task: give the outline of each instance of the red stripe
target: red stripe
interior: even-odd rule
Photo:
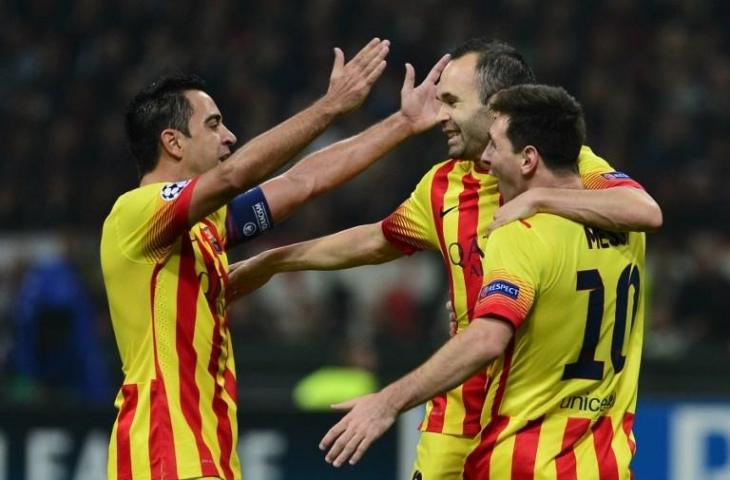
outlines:
[[[603,415],[593,427],[594,444],[599,470],[599,480],[619,480],[617,461],[613,450],[611,444],[614,435],[610,417]]]
[[[520,431],[516,433],[512,457],[512,480],[533,480],[535,473],[535,464],[540,433],[543,417],[527,422],[527,424]]]
[[[121,386],[121,391],[123,395],[123,402],[120,409],[117,421],[117,476],[119,480],[132,480],[131,456],[130,433],[131,425],[135,415],[138,399],[138,391],[135,383]]]
[[[482,261],[484,254],[478,246],[478,236],[477,231],[479,219],[479,192],[480,182],[469,173],[462,177],[463,189],[459,196],[458,243],[464,251],[462,258],[462,271],[465,282],[466,300],[469,322],[473,319],[473,313],[483,281],[483,272]],[[468,435],[476,435],[481,429],[481,414],[486,396],[486,387],[487,377],[485,369],[465,382],[462,389],[462,397],[465,409],[465,414],[463,422],[463,434]]]
[[[200,410],[200,393],[195,379],[197,360],[197,353],[193,344],[197,314],[197,302],[200,286],[200,282],[195,269],[195,255],[189,235],[183,235],[181,245],[179,275],[177,297],[176,348],[179,360],[180,401],[183,415],[194,436],[198,453],[201,471],[203,476],[214,476],[218,474],[213,461],[212,455],[202,436],[202,420]],[[213,279],[209,279],[210,286],[215,283]]]
[[[563,436],[561,450],[556,459],[557,480],[577,480],[577,467],[574,449],[576,444],[586,433],[590,427],[590,419],[584,418],[568,418]]]
[[[504,416],[495,417],[488,423],[483,431],[479,445],[467,456],[464,466],[463,480],[482,480],[490,478],[490,467],[491,457],[500,434],[508,425],[510,417]]]
[[[448,174],[452,171],[456,164],[456,160],[451,160],[438,169],[434,176],[431,189],[431,199],[432,213],[440,246],[448,277],[450,289],[450,299],[454,304],[453,281],[450,265],[448,258],[448,251],[445,244],[443,228],[443,219],[441,215],[441,211],[444,205],[444,198],[449,186]],[[433,432],[439,433],[443,431],[444,420],[447,402],[446,394],[441,394],[432,399],[432,408],[427,421],[426,431]]]
[[[624,416],[623,423],[623,429],[626,435],[629,448],[632,455],[635,455],[636,447],[636,443],[631,439],[633,425],[634,423],[635,414],[626,412]]]
[[[152,328],[156,379],[151,383],[150,392],[150,432],[148,440],[149,460],[152,479],[161,479],[177,475],[175,448],[169,409],[163,377],[160,366],[156,340],[155,317],[155,301],[157,278],[158,274],[164,265],[158,262],[153,271],[151,281],[151,308]]]
[[[233,373],[230,369],[226,369],[224,373],[224,388],[225,390],[233,400],[237,404],[237,382],[235,377]]]
[[[232,429],[228,415],[228,405],[222,398],[222,387],[219,378],[225,382],[226,361],[220,366],[224,339],[221,329],[227,327],[221,320],[221,315],[218,314],[217,303],[222,287],[222,282],[214,260],[205,248],[201,248],[209,279],[209,288],[206,296],[210,312],[214,322],[211,353],[208,365],[208,371],[214,383],[214,392],[212,402],[212,407],[217,419],[217,434],[220,450],[220,464],[226,480],[233,480],[233,474],[230,463],[233,441]]]
[[[515,341],[513,336],[506,348],[504,354],[504,359],[499,381],[499,382],[492,407],[491,417],[495,418],[499,416],[499,410],[504,396],[513,354]]]

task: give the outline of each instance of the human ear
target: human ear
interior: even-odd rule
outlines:
[[[160,135],[160,142],[165,152],[170,156],[177,159],[181,159],[183,152],[182,146],[179,138],[180,132],[169,128],[162,131]]]

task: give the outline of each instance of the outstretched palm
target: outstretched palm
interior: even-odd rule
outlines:
[[[437,96],[437,83],[443,70],[449,62],[450,57],[447,53],[434,66],[421,84],[415,87],[415,72],[412,64],[406,63],[406,72],[401,94],[401,112],[408,118],[415,133],[419,133],[429,129],[436,124],[440,107],[440,102]]]

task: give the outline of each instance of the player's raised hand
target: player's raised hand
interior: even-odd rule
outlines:
[[[349,411],[344,417],[327,432],[320,442],[319,446],[320,450],[328,450],[324,460],[338,468],[348,461],[352,465],[356,464],[362,457],[372,443],[386,432],[396,420],[398,412],[390,405],[383,392],[378,392],[333,405],[332,409]]]
[[[275,272],[267,267],[266,262],[260,260],[260,256],[255,256],[243,261],[232,264],[229,268],[228,280],[226,294],[226,299],[229,304],[238,299],[256,290],[268,282]]]
[[[437,94],[437,84],[442,72],[450,60],[448,53],[442,57],[433,67],[422,83],[415,87],[415,69],[410,63],[406,63],[406,70],[404,82],[401,91],[401,112],[411,123],[411,127],[416,134],[429,129],[437,123],[440,104]]]
[[[344,54],[341,49],[335,48],[335,57],[330,79],[329,87],[325,97],[336,113],[345,113],[358,107],[368,95],[373,84],[382,74],[386,66],[385,58],[389,51],[390,40],[381,40],[375,37],[348,62],[344,63]]]

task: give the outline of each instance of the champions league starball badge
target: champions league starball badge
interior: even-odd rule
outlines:
[[[185,180],[164,185],[161,190],[160,194],[162,199],[169,202],[177,198],[185,187],[191,180]]]

